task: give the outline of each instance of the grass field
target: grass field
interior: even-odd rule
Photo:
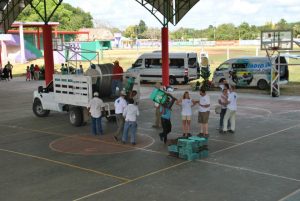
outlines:
[[[256,48],[258,47],[252,46],[243,47],[239,46],[233,47],[205,47],[204,49],[208,54],[212,72],[223,62],[227,59],[227,49],[229,48],[229,57],[231,58],[243,56],[256,56]],[[130,67],[140,54],[147,52],[151,52],[155,50],[161,50],[158,46],[157,48],[129,49],[120,49],[108,50],[103,52],[103,59],[100,59],[100,63],[111,63],[116,60],[119,60],[121,65],[125,70]],[[290,83],[286,86],[282,86],[282,94],[300,94],[300,65],[289,67],[290,77]],[[30,62],[26,64],[14,64],[13,74],[24,74],[27,65],[33,64],[44,65],[43,59],[39,59]],[[170,52],[191,51],[195,52],[200,53],[202,48],[200,47],[170,47]],[[258,50],[258,56],[265,56],[267,52]],[[298,63],[300,64],[300,60],[290,59],[288,63]],[[82,62],[84,69],[87,69],[89,66],[89,62]],[[60,63],[54,67],[58,71],[60,71]],[[300,50],[299,48],[296,50]]]

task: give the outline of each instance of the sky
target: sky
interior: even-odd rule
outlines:
[[[206,28],[210,25],[217,26],[224,23],[231,23],[238,25],[243,22],[247,22],[252,25],[262,25],[266,22],[270,22],[277,23],[282,17],[289,22],[295,22],[300,21],[300,5],[299,0],[200,0],[184,17],[175,27],[172,25],[168,27],[172,30],[182,27],[189,28],[202,29]],[[63,2],[68,3],[75,7],[79,7],[85,11],[90,12],[95,21],[99,21],[107,25],[119,28],[123,30],[128,26],[138,24],[141,19],[144,20],[148,27],[161,27],[160,23],[143,7],[135,0],[65,0]]]

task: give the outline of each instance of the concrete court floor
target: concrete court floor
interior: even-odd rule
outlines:
[[[138,140],[142,141],[148,139],[145,143],[133,149],[131,145],[126,145],[129,149],[118,153],[104,153],[85,154],[72,153],[72,144],[66,143],[66,147],[71,149],[70,153],[55,151],[50,146],[53,142],[70,137],[81,142],[85,141],[84,137],[94,138],[93,146],[106,146],[109,150],[122,145],[106,141],[115,129],[115,125],[104,120],[103,125],[107,136],[101,140],[95,137],[90,137],[90,125],[78,128],[73,127],[69,124],[67,114],[52,113],[46,118],[38,118],[34,116],[31,109],[32,103],[32,93],[42,82],[25,82],[23,78],[17,78],[9,82],[0,82],[0,200],[11,201],[86,200],[123,201],[142,200],[151,201],[198,200],[215,201],[272,201],[277,200],[300,201],[300,97],[287,97],[271,98],[265,95],[239,94],[237,121],[237,129],[234,135],[220,135],[216,129],[218,122],[218,116],[212,111],[210,116],[209,127],[210,136],[209,143],[210,157],[204,160],[187,161],[167,156],[167,147],[158,139],[159,130],[152,129],[153,115],[153,103],[146,98],[140,102],[141,117],[139,117]],[[168,138],[175,138],[181,135],[180,108],[174,105],[172,122],[173,130]],[[199,130],[196,122],[197,114],[195,107],[192,125],[192,133],[197,134]],[[218,92],[209,92],[212,103],[217,104]],[[150,88],[143,88],[143,97],[147,98]],[[175,91],[175,96],[180,97],[183,91]],[[197,98],[198,94],[192,91],[192,97]]]

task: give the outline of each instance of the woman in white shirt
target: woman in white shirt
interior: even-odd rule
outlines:
[[[182,121],[183,137],[187,137],[191,136],[190,131],[190,127],[192,112],[193,101],[190,98],[189,92],[187,91],[185,91],[182,98],[178,100],[177,100],[176,104],[182,106],[182,113],[181,111]]]

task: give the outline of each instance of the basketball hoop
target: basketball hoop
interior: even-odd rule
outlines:
[[[274,51],[278,51],[279,50],[279,46],[273,46],[275,47],[271,47],[270,50]]]

